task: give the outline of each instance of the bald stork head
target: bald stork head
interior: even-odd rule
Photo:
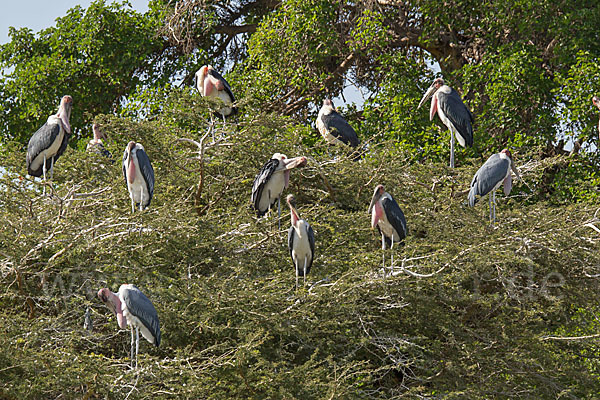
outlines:
[[[124,330],[127,326],[127,321],[124,316],[121,302],[118,296],[107,288],[103,288],[98,291],[97,295],[100,300],[116,315],[119,326]]]
[[[283,171],[284,175],[284,185],[286,189],[289,185],[290,170],[297,167],[304,167],[307,163],[307,158],[303,156],[288,159],[286,155],[279,153],[275,153],[271,158],[279,160],[279,164],[276,169],[276,171]]]
[[[432,84],[426,92],[418,105],[417,109],[421,107],[423,103],[432,97],[437,91],[440,87],[444,85],[444,81],[442,78],[438,78],[434,80]]]
[[[521,179],[520,175],[515,165],[511,152],[507,149],[503,149],[500,153],[502,157],[503,154],[508,159],[510,163],[510,167],[515,174],[518,179]]]
[[[62,97],[59,109],[56,115],[60,120],[63,126],[63,128],[67,133],[71,133],[71,129],[69,121],[71,113],[73,101],[72,96],[66,95]]]

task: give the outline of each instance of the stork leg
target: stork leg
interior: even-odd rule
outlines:
[[[43,190],[43,195],[47,194],[46,193],[46,185],[45,187],[46,180],[46,155],[44,152],[44,156],[42,168],[44,185]]]
[[[489,217],[490,223],[492,226],[492,214],[493,210],[492,201],[493,193],[490,193],[489,196]]]
[[[136,349],[135,358],[136,356],[135,363],[135,367],[137,370],[138,366],[138,361],[139,343],[139,327],[136,327]]]
[[[394,271],[394,267],[393,252],[394,238],[392,235],[390,251],[391,255],[391,273],[393,277]]]
[[[304,289],[306,286],[306,282],[307,264],[307,256],[305,256],[304,261],[304,267],[303,272],[304,270],[303,279]]]
[[[133,325],[130,325],[131,333],[131,354],[130,352],[131,367],[133,368],[134,350],[134,329]]]
[[[450,158],[450,168],[454,168],[454,146],[455,138],[452,129],[450,129],[451,134],[450,145],[450,153],[451,151]]]
[[[496,211],[496,199],[495,192],[494,190],[493,197],[493,222],[495,225]]]
[[[384,235],[382,232],[382,265],[384,276],[384,277],[386,276],[385,267],[385,242]]]
[[[296,278],[296,290],[298,290],[298,281],[299,277],[298,268],[297,262],[295,261],[298,261],[294,259],[294,263]]]
[[[132,214],[135,213],[135,203],[132,195],[131,198],[131,204]]]
[[[55,158],[54,155],[51,159],[50,175],[50,179],[52,182],[53,178],[53,170],[54,158]]]
[[[139,202],[140,211],[143,211],[143,187],[141,187],[140,190],[140,204]]]

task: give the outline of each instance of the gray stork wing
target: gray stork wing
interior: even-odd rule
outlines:
[[[508,168],[510,168],[510,161],[500,157],[500,154],[494,154],[482,165],[473,177],[470,187],[470,191],[468,196],[469,204],[472,208],[476,201],[476,196],[484,196],[494,189],[495,186],[505,178]]]
[[[152,303],[138,288],[134,286],[133,289],[128,289],[123,292],[123,299],[129,312],[140,320],[155,338],[155,345],[158,347],[160,343],[161,336],[159,319],[155,308]]]
[[[334,110],[330,114],[326,115],[322,115],[321,119],[328,132],[333,136],[344,143],[354,148],[359,145],[359,140],[355,131],[341,115]]]
[[[153,168],[147,155],[145,151],[138,148],[136,151],[138,162],[141,172],[145,182],[148,189],[149,197],[147,205],[148,207],[153,196],[155,180]]]
[[[26,161],[29,175],[38,177],[43,174],[43,162],[37,170],[31,170],[31,163],[35,158],[52,145],[59,135],[61,126],[60,124],[55,124],[49,125],[46,123],[36,131],[29,140],[26,157]],[[63,142],[54,158],[55,162],[66,149],[68,142],[68,135],[65,131]],[[46,163],[46,169],[49,170],[52,163],[51,158],[47,158]]]
[[[308,234],[308,238],[311,251],[311,259],[306,271],[307,273],[308,274],[312,266],[314,260],[315,252],[315,240],[313,228],[309,225],[307,230]]]
[[[212,76],[216,79],[219,80],[223,83],[226,93],[230,96],[232,104],[234,101],[235,103],[235,98],[231,90],[230,86],[223,76],[218,73],[217,71],[210,69],[209,68],[208,74]]]
[[[406,237],[408,233],[408,229],[406,220],[404,215],[397,202],[391,197],[384,197],[381,202],[382,202],[382,206],[389,222],[392,226],[398,233],[401,241]],[[391,237],[389,241],[387,237],[386,237],[386,242],[391,248]]]
[[[437,95],[438,96],[439,106],[447,117],[451,121],[465,141],[465,145],[469,147],[473,146],[473,133],[472,128],[473,118],[471,113],[465,105],[457,92],[452,87],[449,94],[439,91]]]
[[[252,189],[251,200],[257,212],[257,217],[262,217],[269,209],[261,210],[259,208],[260,200],[262,196],[264,187],[273,174],[276,170],[279,164],[279,160],[275,159],[270,159],[262,168],[258,175],[255,178]]]

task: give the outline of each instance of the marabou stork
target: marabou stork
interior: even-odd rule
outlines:
[[[63,153],[66,149],[71,131],[69,120],[71,113],[73,101],[71,96],[67,95],[62,97],[58,111],[55,115],[49,116],[46,123],[33,134],[29,141],[27,150],[26,159],[28,174],[35,177],[43,176],[44,182],[46,179],[46,171],[50,169],[50,180],[53,176],[53,166],[55,162]]]
[[[368,210],[371,215],[371,224],[372,228],[377,227],[382,239],[382,245],[383,267],[385,272],[385,252],[386,244],[392,251],[394,243],[399,243],[403,241],[408,233],[407,223],[404,215],[398,204],[391,195],[384,188],[381,184],[376,186]],[[393,273],[393,252],[391,255],[391,267]]]
[[[252,189],[251,200],[257,213],[257,217],[262,217],[267,211],[273,207],[276,202],[278,203],[278,216],[281,217],[280,202],[280,197],[284,189],[288,187],[289,183],[290,170],[296,167],[301,167],[306,165],[307,161],[306,157],[301,156],[289,159],[283,154],[279,153],[275,153],[270,160],[266,162],[259,173],[255,178]],[[281,229],[281,223],[279,220],[279,229]]]
[[[331,100],[325,99],[317,117],[316,125],[323,138],[330,144],[342,143],[355,148],[359,145],[359,140],[355,131],[341,115],[336,110]]]
[[[97,123],[94,123],[92,127],[93,131],[94,138],[89,140],[88,145],[87,143],[86,151],[98,154],[107,158],[113,162],[112,154],[104,147],[102,139],[106,137],[103,132],[101,132]]]
[[[469,110],[465,105],[457,92],[452,88],[444,84],[443,78],[436,78],[421,100],[417,108],[418,108],[428,99],[432,97],[430,111],[430,120],[433,120],[436,112],[445,126],[450,130],[451,134],[450,147],[451,145],[450,167],[454,169],[454,146],[455,136],[461,146],[465,147],[473,145],[473,129],[472,131],[473,116]]]
[[[310,271],[314,258],[314,253],[315,243],[314,232],[311,226],[304,220],[300,218],[296,209],[295,197],[290,193],[286,199],[290,209],[291,225],[288,232],[288,246],[295,270],[296,278],[296,291],[298,288],[298,277],[302,275],[305,287],[306,281],[306,276]]]
[[[491,224],[495,223],[495,204],[496,206],[495,191],[503,184],[505,195],[509,195],[512,188],[512,183],[511,170],[515,173],[516,177],[520,179],[519,173],[513,161],[512,156],[509,150],[505,149],[499,153],[490,156],[486,162],[481,166],[472,179],[468,196],[469,206],[473,207],[477,201],[476,196],[483,196],[489,193],[490,219]]]
[[[195,73],[196,86],[201,95],[205,97],[219,98],[224,102],[224,106],[217,110],[216,114],[220,115],[224,119],[237,113],[237,108],[232,105],[235,102],[235,98],[229,85],[225,78],[218,73],[213,67],[204,65]]]
[[[123,157],[122,170],[131,199],[132,213],[135,213],[135,206],[139,204],[140,211],[149,206],[151,200],[153,196],[155,180],[154,175],[154,171],[148,157],[141,144],[130,141],[126,147]]]
[[[131,332],[131,360],[133,368],[134,350],[134,327],[135,329],[135,368],[137,368],[137,356],[139,349],[139,335],[140,331],[146,340],[157,347],[160,345],[161,336],[159,319],[155,308],[150,300],[135,286],[131,284],[124,284],[120,286],[118,293],[111,292],[108,288],[104,288],[98,291],[98,296],[103,303],[116,315],[118,324],[121,329],[126,329],[129,324]]]
[[[593,96],[592,101],[595,106],[600,110],[600,98],[597,96]],[[599,137],[600,139],[600,118],[599,120],[598,127]]]

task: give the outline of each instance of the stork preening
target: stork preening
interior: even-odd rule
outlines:
[[[306,283],[306,276],[310,271],[313,262],[315,243],[314,232],[311,226],[304,220],[300,218],[296,209],[295,197],[291,193],[286,199],[290,209],[291,225],[288,232],[288,246],[295,270],[296,278],[296,291],[298,288],[298,277],[302,275],[305,287]]]
[[[195,73],[196,86],[201,95],[205,97],[217,98],[223,100],[224,105],[215,112],[224,119],[237,113],[237,108],[232,104],[235,102],[235,98],[229,85],[225,78],[218,73],[213,67],[204,65]]]
[[[50,169],[50,178],[52,181],[53,175],[53,167],[55,162],[63,153],[66,150],[71,131],[70,123],[69,121],[71,113],[73,101],[71,96],[67,95],[62,97],[58,111],[55,115],[49,116],[46,123],[33,134],[29,141],[27,150],[26,159],[28,174],[35,177],[43,176],[43,180],[46,181],[46,172]]]
[[[461,146],[465,147],[473,145],[473,131],[472,129],[473,117],[470,111],[463,102],[459,94],[452,88],[444,84],[443,78],[436,78],[421,100],[417,108],[419,108],[427,99],[431,98],[430,117],[432,121],[436,113],[444,125],[450,130],[451,136],[450,145],[451,149],[450,160],[450,167],[454,169],[454,146],[455,136]]]
[[[359,140],[355,131],[341,115],[336,110],[331,100],[325,99],[317,117],[316,125],[323,138],[330,144],[342,143],[355,149],[359,144]]]
[[[495,191],[503,184],[505,195],[509,195],[512,188],[512,181],[511,170],[515,173],[516,177],[520,179],[519,173],[513,161],[512,156],[509,150],[505,149],[499,153],[492,155],[479,169],[474,176],[471,183],[468,196],[469,206],[473,207],[477,201],[476,196],[483,196],[489,193],[490,220],[491,224],[495,223],[496,211],[496,204]]]
[[[302,156],[289,159],[283,154],[279,153],[275,153],[269,161],[267,161],[255,179],[252,188],[251,201],[257,213],[257,217],[261,217],[278,202],[278,215],[279,219],[281,215],[280,204],[280,197],[284,189],[289,186],[290,170],[297,167],[301,167],[306,165],[307,161],[306,157]],[[279,229],[281,229],[281,222],[279,221]]]
[[[600,110],[600,98],[597,96],[593,96],[592,101],[595,106]],[[600,120],[599,118],[598,128],[599,136],[599,141],[600,139]]]
[[[93,131],[94,138],[89,141],[86,148],[86,151],[98,154],[107,158],[113,162],[112,154],[104,147],[102,139],[104,139],[105,135],[99,128],[98,124],[94,123],[92,127]]]
[[[155,179],[153,169],[149,159],[142,145],[131,141],[126,147],[123,157],[122,169],[131,200],[132,213],[135,213],[135,206],[139,205],[140,211],[148,207],[153,196]]]
[[[386,244],[392,252],[394,243],[403,242],[408,233],[408,229],[406,219],[398,204],[394,199],[391,194],[385,191],[383,185],[377,185],[374,192],[368,211],[371,215],[371,225],[373,229],[377,226],[382,242],[383,269],[385,272],[385,252]],[[391,268],[393,274],[393,251],[391,254]]]
[[[138,366],[137,357],[139,349],[139,335],[140,331],[146,340],[157,347],[160,345],[161,336],[159,319],[155,308],[150,300],[135,286],[131,284],[124,284],[120,286],[118,293],[113,293],[107,288],[100,289],[97,295],[100,299],[117,317],[118,326],[122,329],[126,329],[129,324],[131,332],[131,360],[133,369],[134,351],[134,342],[135,344],[135,369]],[[135,330],[135,342],[134,339],[134,328]]]

